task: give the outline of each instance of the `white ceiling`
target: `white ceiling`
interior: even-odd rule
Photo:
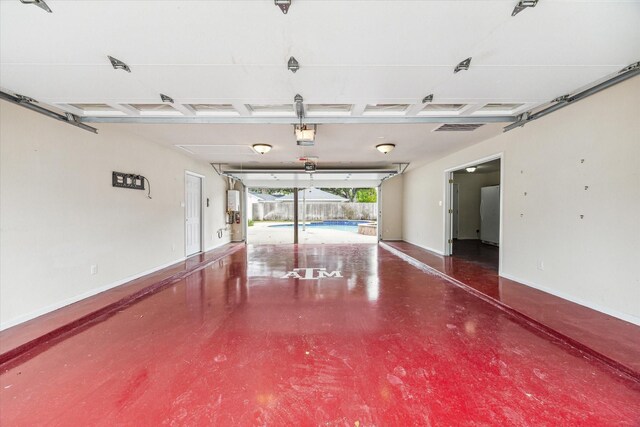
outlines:
[[[501,132],[502,124],[487,124],[472,132],[433,132],[438,124],[370,124],[330,124],[318,126],[314,147],[300,147],[296,145],[292,127],[288,125],[244,124],[227,124],[223,125],[201,124],[98,124],[99,129],[113,128],[122,129],[150,139],[155,142],[167,146],[181,146],[185,151],[209,162],[227,164],[237,167],[283,167],[302,166],[299,158],[312,156],[318,158],[318,167],[383,167],[392,163],[409,163],[421,158],[438,158]],[[246,148],[257,143],[269,143],[274,147],[268,154],[260,155]],[[375,146],[382,143],[394,143],[397,147],[390,153],[385,155],[376,150]],[[240,146],[236,150],[228,146]]]
[[[543,0],[512,18],[511,13],[517,0],[421,1],[344,0],[340,1],[294,0],[286,16],[269,0],[181,1],[92,1],[46,0],[54,13],[14,0],[0,0],[0,87],[76,114],[83,114],[68,104],[105,102],[126,117],[140,116],[128,106],[134,103],[159,103],[160,92],[175,99],[178,117],[196,116],[186,103],[233,104],[239,118],[253,117],[247,104],[291,104],[296,93],[303,95],[306,104],[341,103],[352,105],[349,116],[361,116],[366,104],[406,103],[412,105],[400,116],[412,118],[420,113],[422,96],[434,93],[434,102],[466,104],[456,115],[478,117],[478,109],[487,103],[522,103],[512,116],[613,74],[640,58],[640,1]],[[436,124],[320,125],[315,148],[297,148],[290,125],[234,124],[230,116],[228,124],[98,124],[98,129],[117,127],[169,146],[183,145],[194,156],[211,162],[261,166],[289,166],[301,155],[317,155],[321,165],[364,167],[377,167],[395,162],[425,162],[500,133],[502,125],[488,124],[473,132],[431,133]],[[261,157],[245,149],[202,147],[196,145],[249,146],[259,141],[274,145],[274,150]],[[381,136],[398,147],[385,157],[373,149]],[[132,73],[112,69],[107,54],[130,65]],[[289,56],[296,56],[301,68],[295,75],[285,68]],[[473,58],[470,69],[453,74],[455,65],[469,56]]]

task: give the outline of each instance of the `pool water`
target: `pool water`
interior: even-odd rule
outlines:
[[[331,229],[350,232],[358,233],[358,225],[365,223],[371,223],[371,221],[361,220],[326,220],[328,221],[314,222],[306,223],[306,227],[311,228],[320,228]],[[281,224],[277,225],[272,225],[268,227],[276,228],[293,228],[293,224]],[[298,229],[302,228],[302,223],[298,223]]]

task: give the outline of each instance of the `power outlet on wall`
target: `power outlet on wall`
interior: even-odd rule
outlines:
[[[92,275],[96,275],[98,271],[98,265],[96,264],[92,264],[90,268],[90,274]]]
[[[543,271],[544,269],[544,261],[542,260],[538,260],[537,263],[537,269]]]

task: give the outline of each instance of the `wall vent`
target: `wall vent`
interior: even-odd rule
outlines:
[[[443,131],[473,131],[484,125],[482,124],[465,124],[460,123],[456,124],[444,124],[433,130],[438,132]]]

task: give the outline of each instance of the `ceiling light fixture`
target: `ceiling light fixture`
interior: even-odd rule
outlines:
[[[395,148],[395,144],[387,143],[382,144],[376,145],[376,149],[382,153],[384,154],[388,154],[390,152]]]
[[[525,9],[529,7],[535,7],[537,4],[538,0],[520,0],[514,9],[511,16],[515,16],[519,13]]]
[[[160,95],[162,102],[173,103],[175,103],[174,102],[173,98],[172,98],[167,95],[161,93]]]
[[[44,0],[19,0],[24,4],[33,4],[50,13],[52,13],[52,11],[49,7]]]
[[[457,65],[456,66],[454,70],[454,73],[457,73],[462,70],[468,70],[472,59],[473,58],[469,57],[461,62]]]
[[[130,67],[125,63],[111,56],[107,56],[110,61],[114,69],[121,69],[130,73],[131,71]]]
[[[255,144],[251,147],[258,153],[261,154],[265,154],[269,152],[272,148],[272,146],[268,144],[264,144],[260,143],[259,144]]]
[[[434,95],[432,94],[425,96],[422,101],[422,103],[426,103],[431,102],[433,101]]]
[[[472,173],[476,171],[477,167],[475,166],[469,166],[471,167],[467,167],[466,170],[467,172]]]
[[[293,56],[291,56],[288,61],[287,67],[291,72],[296,73],[299,69],[300,68],[299,63]]]
[[[274,4],[280,8],[283,14],[287,14],[289,8],[291,4],[291,0],[274,0]]]

